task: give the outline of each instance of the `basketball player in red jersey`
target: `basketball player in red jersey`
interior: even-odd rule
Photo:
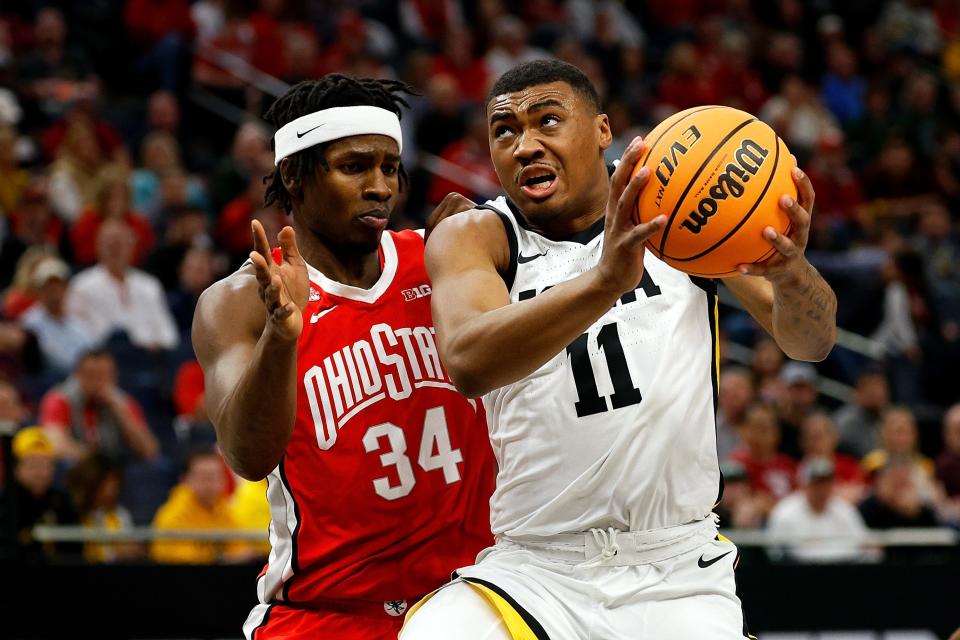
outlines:
[[[472,562],[479,550],[490,544],[488,499],[493,488],[493,465],[482,405],[457,394],[438,357],[430,309],[431,289],[423,262],[424,236],[416,231],[384,232],[405,179],[399,159],[402,145],[399,122],[402,82],[332,76],[295,85],[265,115],[278,129],[274,142],[277,168],[267,189],[266,204],[277,203],[292,214],[293,226],[279,232],[279,248],[272,251],[262,227],[254,221],[254,249],[247,264],[206,291],[197,306],[192,339],[206,378],[206,402],[227,462],[242,476],[255,481],[267,476],[272,554],[258,581],[258,602],[243,627],[248,640],[309,637],[352,640],[395,638],[408,605],[447,580],[452,569]]]

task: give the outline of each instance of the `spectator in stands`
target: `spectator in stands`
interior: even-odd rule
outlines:
[[[728,31],[721,37],[722,53],[719,59],[719,65],[714,69],[711,84],[725,94],[719,104],[723,104],[744,110],[750,113],[757,113],[769,97],[758,72],[751,64],[751,44],[749,38],[741,31]],[[818,207],[818,217],[821,212]],[[820,195],[818,190],[818,201]]]
[[[811,242],[814,247],[824,250],[842,250],[847,248],[857,230],[856,225],[858,210],[864,200],[859,178],[848,166],[844,135],[838,130],[831,130],[824,133],[817,142],[816,152],[812,157],[806,171],[817,193],[817,216],[812,219]]]
[[[857,73],[857,54],[847,43],[837,42],[831,45],[827,51],[828,71],[823,77],[821,91],[821,98],[824,104],[842,125],[857,121],[863,116],[866,83],[863,77]]]
[[[19,166],[19,161],[16,154],[16,144],[17,138],[15,130],[9,127],[0,125],[0,220],[5,218],[9,221],[17,207],[20,197],[30,182],[30,174]]]
[[[490,73],[491,78],[497,78],[511,68],[521,63],[550,57],[546,51],[530,45],[528,41],[528,34],[526,25],[517,17],[510,15],[502,15],[494,20],[491,31],[492,43],[486,54],[485,61]]]
[[[852,165],[860,170],[874,161],[878,156],[886,141],[897,124],[897,119],[892,107],[892,101],[889,89],[885,84],[878,82],[867,87],[865,98],[865,112],[859,121],[850,124],[846,129],[849,135]]]
[[[834,117],[818,100],[816,94],[806,82],[798,75],[787,75],[782,80],[780,92],[769,99],[763,106],[759,114],[760,118],[771,125],[783,138],[801,165],[805,165],[815,148],[817,143],[827,132],[838,129],[839,125]]]
[[[937,200],[925,204],[921,208],[918,223],[918,233],[913,239],[912,247],[915,253],[922,258],[924,265],[924,275],[929,285],[933,303],[939,311],[941,323],[960,323],[960,237],[952,228],[950,213],[943,201]],[[940,327],[942,333],[946,328]]]
[[[170,493],[168,500],[158,511],[153,523],[154,528],[158,530],[238,529],[228,506],[226,490],[226,468],[216,450],[200,448],[193,451],[188,455],[181,481]],[[162,563],[193,564],[208,564],[245,559],[249,554],[249,546],[235,541],[222,542],[179,540],[157,540],[151,546],[151,556],[154,561]]]
[[[133,527],[132,515],[119,503],[122,481],[122,468],[109,458],[101,454],[91,452],[69,470],[67,482],[68,489],[79,516],[80,524],[85,527],[113,531],[123,531]],[[89,542],[84,544],[83,555],[88,563],[110,563],[138,559],[145,556],[145,549],[141,543],[101,543]]]
[[[50,390],[41,400],[39,422],[50,439],[59,458],[71,462],[77,461],[93,450],[121,464],[134,459],[151,460],[159,454],[159,446],[145,419],[139,404],[117,386],[116,369],[113,356],[105,349],[86,352],[79,360],[73,373],[65,382]]]
[[[880,446],[863,458],[862,465],[865,471],[871,476],[895,460],[909,463],[914,469],[917,479],[917,487],[926,500],[931,497],[932,488],[930,484],[935,468],[933,461],[920,453],[918,449],[918,437],[916,420],[911,410],[902,406],[893,406],[886,411],[882,418],[880,430]]]
[[[458,192],[474,202],[480,202],[496,197],[500,190],[499,183],[490,158],[487,136],[487,123],[485,113],[478,110],[470,116],[466,135],[446,146],[440,153],[440,158],[446,163],[441,172],[434,173],[428,190],[427,203],[431,205],[438,205],[449,192]]]
[[[214,236],[218,244],[230,254],[232,264],[240,264],[248,258],[250,243],[250,226],[255,213],[262,209],[266,186],[262,178],[273,165],[273,155],[264,152],[254,165],[254,169],[249,176],[246,190],[224,206],[217,220]]]
[[[752,488],[749,476],[743,466],[736,462],[726,461],[721,463],[721,470],[724,480],[724,489],[721,501],[714,509],[720,519],[720,528],[758,528],[762,526],[766,512],[769,508],[769,501],[764,497],[758,497]]]
[[[748,410],[746,422],[742,435],[744,446],[731,454],[730,459],[739,463],[746,469],[752,487],[759,497],[766,498],[766,514],[776,501],[786,496],[794,489],[796,482],[796,460],[778,451],[781,429],[775,410],[765,405],[754,405]]]
[[[428,85],[429,110],[422,115],[416,130],[416,143],[421,152],[438,155],[450,144],[463,137],[466,131],[467,119],[458,91],[456,80],[450,75],[439,75],[431,78]]]
[[[190,3],[186,0],[127,0],[124,9],[124,21],[127,34],[133,44],[138,47],[142,56],[137,64],[139,71],[153,73],[164,90],[175,92],[179,89],[182,81],[181,73],[186,54],[186,50],[195,35],[195,28],[190,12]]]
[[[148,134],[142,143],[141,152],[141,167],[133,171],[130,177],[131,205],[133,209],[143,214],[155,228],[160,228],[166,223],[163,199],[161,193],[161,178],[171,172],[186,173],[181,158],[180,145],[171,133],[163,131],[155,131]],[[201,181],[193,176],[186,176],[186,204],[203,209],[207,206],[205,189]]]
[[[960,402],[949,408],[943,417],[943,433],[944,449],[937,458],[935,475],[941,497],[940,514],[944,519],[955,524],[960,524]]]
[[[41,262],[55,255],[46,247],[41,245],[31,247],[22,253],[17,261],[10,286],[6,291],[3,298],[3,307],[0,318],[11,320],[16,320],[28,309],[37,302],[38,293],[34,284],[34,271]]]
[[[819,377],[815,368],[808,363],[791,361],[784,366],[779,375],[785,389],[785,394],[777,408],[781,425],[783,430],[779,450],[796,459],[802,457],[800,442],[800,430],[802,422],[810,415],[819,409],[817,404],[818,392],[817,386]]]
[[[801,446],[803,454],[798,472],[801,478],[813,459],[825,459],[831,462],[833,467],[834,492],[840,497],[854,504],[859,503],[866,489],[866,477],[857,458],[837,452],[839,438],[834,422],[826,412],[818,411],[806,417],[801,425]]]
[[[875,159],[864,171],[862,183],[869,206],[866,212],[869,221],[890,218],[905,218],[917,214],[922,204],[930,200],[936,189],[934,174],[926,169],[918,160],[912,147],[902,133],[890,133]]]
[[[238,127],[233,139],[230,155],[219,163],[211,179],[210,193],[213,210],[219,214],[227,204],[246,190],[254,176],[261,177],[262,158],[265,154],[272,157],[269,144],[269,138],[262,124],[249,122]]]
[[[33,178],[21,196],[19,206],[7,219],[7,230],[0,244],[0,291],[5,290],[13,281],[14,287],[29,289],[25,284],[29,279],[28,273],[20,269],[32,269],[32,263],[44,255],[54,254],[69,255],[69,245],[66,240],[65,226],[53,212],[48,197],[48,184],[46,179],[38,176]],[[5,302],[4,306],[7,313],[15,316],[24,310],[26,306],[18,306],[14,309]],[[23,264],[18,263],[27,251],[34,255]]]
[[[817,457],[808,461],[802,474],[803,488],[782,499],[773,509],[769,518],[767,528],[771,534],[798,540],[788,544],[787,551],[790,557],[801,562],[833,562],[855,560],[862,558],[861,542],[866,533],[866,527],[860,514],[855,506],[834,494],[834,464],[827,458]]]
[[[762,337],[757,342],[754,349],[751,365],[755,379],[755,387],[758,400],[763,403],[772,404],[779,402],[785,391],[779,376],[785,357],[783,353],[773,340],[768,337]]]
[[[78,219],[85,208],[96,201],[96,194],[99,183],[98,179],[101,169],[108,164],[97,140],[92,122],[87,118],[79,117],[72,119],[67,127],[64,140],[57,153],[57,158],[50,167],[49,173],[50,179],[49,198],[55,212],[64,222],[72,223]]]
[[[29,100],[28,115],[40,118],[39,122],[45,123],[63,114],[72,102],[82,99],[92,99],[99,94],[99,81],[82,50],[67,45],[67,23],[59,9],[48,7],[37,12],[34,30],[34,49],[19,59],[16,71],[20,86],[20,94]]]
[[[67,309],[84,324],[95,343],[104,340],[113,332],[122,331],[134,346],[145,350],[172,349],[178,345],[179,335],[167,306],[162,287],[156,277],[131,267],[136,242],[133,231],[122,221],[110,218],[102,223],[97,240],[99,263],[81,272],[72,281],[68,292]]]
[[[930,309],[925,294],[925,284],[922,280],[920,257],[910,252],[897,252],[886,264],[883,271],[885,286],[881,321],[871,337],[884,347],[886,370],[891,379],[896,401],[913,405],[922,399],[922,391],[920,385],[920,365],[923,357],[918,331],[930,317]]]
[[[21,316],[21,324],[36,337],[44,362],[44,369],[51,380],[61,380],[73,371],[79,358],[93,346],[92,340],[80,322],[67,312],[65,301],[70,272],[68,265],[57,257],[47,257],[38,264],[33,272],[33,284],[38,294],[38,301]]]
[[[248,481],[236,475],[235,480],[235,489],[229,500],[229,510],[238,528],[242,530],[268,532],[271,520],[270,507],[266,497],[267,485],[266,479],[255,482]],[[258,554],[264,558],[268,557],[271,547],[266,535],[261,543],[251,543],[251,555]]]
[[[173,398],[177,416],[174,423],[174,428],[178,441],[183,448],[187,449],[197,444],[213,445],[216,441],[216,434],[207,413],[204,400],[205,390],[203,373],[199,364],[194,358],[183,363],[176,373],[173,389]]]
[[[721,96],[718,89],[711,81],[710,77],[701,72],[701,65],[696,47],[692,43],[681,41],[676,44],[667,52],[664,72],[660,79],[656,98],[661,104],[669,105],[678,111],[706,104],[717,104]]]
[[[117,166],[106,166],[99,172],[93,201],[73,224],[71,231],[71,238],[74,262],[80,266],[89,266],[96,263],[98,255],[97,238],[103,222],[109,219],[121,221],[132,230],[137,241],[132,259],[134,265],[141,265],[154,243],[154,233],[149,221],[132,208],[130,198],[127,171]]]
[[[190,335],[193,317],[197,302],[202,292],[213,283],[216,277],[213,254],[207,249],[202,247],[193,247],[186,252],[179,268],[179,279],[176,287],[167,293],[168,304],[181,336],[181,344],[186,346],[192,356]]]
[[[861,371],[857,378],[852,401],[835,412],[833,417],[840,436],[839,448],[858,458],[862,458],[879,445],[879,436],[881,417],[890,405],[889,383],[881,370],[870,367]]]
[[[168,209],[164,216],[166,225],[162,242],[147,259],[144,270],[158,278],[165,290],[170,291],[178,286],[180,267],[187,252],[194,247],[209,247],[213,242],[206,232],[207,218],[200,209],[187,206],[179,206]],[[176,312],[171,309],[175,317]]]
[[[18,431],[13,440],[12,451],[14,458],[14,480],[12,486],[6,488],[3,502],[8,506],[0,515],[6,521],[3,530],[8,536],[4,546],[10,548],[18,559],[28,562],[40,562],[60,556],[69,555],[77,551],[74,546],[37,542],[33,536],[33,527],[37,525],[68,525],[77,523],[77,517],[68,497],[53,486],[55,466],[54,446],[40,427],[28,427]]]
[[[16,387],[9,381],[0,379],[0,435],[13,435],[20,427],[25,426],[25,421],[29,418],[29,413]]]
[[[474,56],[474,34],[468,29],[459,27],[450,30],[444,41],[444,48],[442,54],[434,58],[432,63],[431,76],[448,75],[454,78],[458,85],[458,93],[465,101],[478,105],[483,104],[492,79],[485,60],[481,57]]]
[[[859,505],[859,510],[868,528],[879,529],[914,527],[930,527],[937,526],[936,513],[924,502],[919,486],[914,464],[906,460],[893,460],[878,471],[872,495]]]
[[[722,370],[719,387],[717,419],[717,449],[719,459],[724,460],[728,458],[730,453],[742,445],[741,432],[746,422],[747,411],[755,400],[755,393],[751,374],[748,370],[741,367],[729,367]]]

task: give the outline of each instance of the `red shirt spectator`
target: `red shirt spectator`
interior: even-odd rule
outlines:
[[[104,217],[94,210],[88,209],[81,216],[73,226],[70,233],[75,263],[82,266],[94,265],[97,261],[97,254],[96,241]],[[134,231],[136,238],[136,245],[133,258],[133,265],[141,265],[154,245],[154,233],[150,224],[144,217],[132,211],[127,211],[119,217]]]
[[[81,458],[90,450],[95,450],[114,460],[123,461],[132,455],[144,459],[151,459],[159,452],[159,446],[148,426],[142,410],[136,401],[116,386],[116,366],[109,351],[95,351],[87,354],[80,359],[72,375],[62,384],[50,390],[41,401],[38,421],[53,441],[59,457],[74,460]]]
[[[777,451],[780,438],[780,426],[775,412],[767,406],[755,405],[748,412],[742,435],[745,446],[731,453],[731,459],[741,464],[747,472],[752,488],[757,492],[764,493],[777,499],[783,498],[793,491],[796,486],[796,477],[797,465],[795,460]]]
[[[832,130],[822,136],[817,144],[817,151],[806,171],[816,191],[818,213],[822,216],[842,220],[855,220],[858,208],[865,202],[859,179],[849,167],[847,163],[843,134],[838,131]]]
[[[203,402],[205,386],[202,369],[195,359],[182,364],[175,377],[173,392],[174,404],[178,415],[193,415],[199,402]]]
[[[150,46],[154,45],[170,33],[178,33],[186,39],[193,39],[195,28],[190,10],[190,3],[186,0],[127,0],[124,13],[124,20],[127,34],[136,42]]]
[[[778,499],[782,498],[792,492],[796,485],[796,478],[797,464],[792,458],[781,453],[776,453],[764,458],[755,457],[747,450],[740,450],[731,453],[731,459],[743,465],[750,480],[751,488],[755,491],[766,493]]]
[[[142,216],[131,210],[130,196],[126,171],[118,167],[107,167],[98,173],[94,207],[85,210],[71,228],[71,240],[75,262],[83,266],[88,266],[97,262],[97,239],[102,222],[109,218],[119,219],[132,229],[136,238],[136,244],[132,262],[136,265],[140,265],[154,244],[154,234],[150,223]]]
[[[427,200],[430,204],[438,204],[449,192],[458,192],[477,202],[497,196],[498,188],[498,179],[490,159],[487,140],[487,127],[484,115],[480,114],[472,121],[467,136],[446,146],[439,156],[453,166],[451,172],[444,175],[435,175],[430,183]]]

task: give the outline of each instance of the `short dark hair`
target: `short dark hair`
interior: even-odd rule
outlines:
[[[101,346],[96,346],[82,353],[74,365],[74,370],[77,370],[84,363],[89,360],[104,358],[109,359],[113,362],[116,362],[113,354],[107,346],[99,345]]]
[[[182,474],[188,473],[197,461],[208,458],[215,458],[219,460],[222,457],[213,444],[198,444],[190,447],[184,454],[182,462]]]
[[[506,72],[498,78],[488,93],[486,101],[488,102],[496,96],[519,91],[533,86],[557,82],[565,82],[581,95],[594,109],[597,114],[601,112],[600,98],[594,85],[584,73],[578,67],[563,61],[555,59],[542,59],[519,64]]]
[[[402,117],[401,106],[409,106],[401,94],[416,95],[410,86],[400,81],[386,79],[354,78],[338,74],[329,74],[318,80],[303,81],[295,85],[273,103],[264,115],[264,119],[278,129],[284,125],[302,116],[328,108],[352,106],[376,106],[393,112]],[[317,165],[330,170],[324,159],[325,143],[300,151],[289,156],[288,175],[300,179],[316,170]],[[291,196],[283,184],[278,165],[264,180],[267,185],[263,203],[268,206],[276,203],[289,213],[293,210]],[[400,171],[401,189],[407,181],[406,174],[401,164]]]

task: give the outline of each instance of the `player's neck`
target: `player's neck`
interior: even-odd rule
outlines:
[[[370,289],[378,280],[382,271],[377,248],[369,252],[359,252],[356,247],[346,247],[323,241],[309,230],[302,234],[298,229],[298,242],[301,254],[307,263],[318,270],[331,280],[346,285],[363,289]]]

